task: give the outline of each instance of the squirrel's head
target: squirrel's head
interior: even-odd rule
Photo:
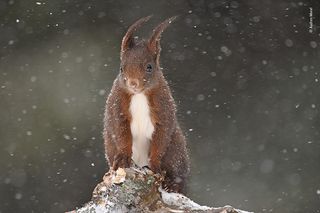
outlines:
[[[136,41],[133,35],[136,30],[144,23],[148,21],[152,16],[148,16],[140,19],[130,26],[122,41],[120,57],[121,61],[120,68],[120,85],[125,88],[132,94],[139,93],[149,89],[155,86],[159,81],[160,76],[162,75],[159,63],[160,51],[161,51],[160,42],[160,38],[162,33],[176,17],[170,18],[159,24],[153,31],[149,39],[145,40]]]

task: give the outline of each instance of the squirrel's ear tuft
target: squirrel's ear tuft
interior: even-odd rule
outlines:
[[[152,16],[150,15],[151,16],[144,17],[138,20],[133,24],[130,26],[122,40],[121,49],[121,56],[122,58],[122,54],[128,49],[131,48],[134,44],[134,40],[133,35],[136,30],[144,23],[148,21]]]
[[[164,21],[161,23],[154,29],[152,34],[149,40],[148,45],[149,49],[157,55],[159,55],[161,49],[160,44],[160,40],[162,32],[178,17],[176,16],[169,18]]]

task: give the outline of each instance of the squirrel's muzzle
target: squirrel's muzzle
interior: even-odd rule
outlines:
[[[140,92],[142,88],[139,87],[141,86],[138,79],[132,78],[128,78],[128,81],[127,79],[126,84],[129,89],[134,92]]]

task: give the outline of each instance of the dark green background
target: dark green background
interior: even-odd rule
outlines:
[[[156,24],[170,16],[180,15],[179,19],[165,31],[162,41],[162,66],[178,106],[178,117],[188,139],[192,162],[192,174],[189,185],[189,196],[199,203],[214,206],[232,205],[236,207],[257,212],[320,212],[320,141],[319,131],[320,83],[319,0],[288,1],[228,0],[127,1],[105,0],[0,0],[0,212],[61,212],[74,209],[89,200],[94,186],[100,181],[107,168],[104,156],[102,134],[102,123],[105,99],[118,72],[120,42],[128,26],[141,17],[153,14],[153,18],[138,34],[147,36]],[[309,19],[310,6],[313,12],[313,32],[309,32]]]

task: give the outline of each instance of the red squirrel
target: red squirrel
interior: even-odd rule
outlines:
[[[133,37],[134,32],[144,23],[150,19],[150,16],[140,19],[130,26],[122,41],[120,56],[121,61],[120,66],[120,72],[114,82],[110,93],[107,99],[104,120],[104,131],[103,131],[106,155],[107,160],[110,168],[114,170],[120,167],[125,168],[130,167],[132,161],[139,167],[149,167],[154,173],[165,173],[164,186],[170,191],[179,192],[183,192],[185,188],[185,184],[189,171],[189,159],[186,144],[186,140],[179,125],[176,115],[176,106],[169,87],[160,67],[160,38],[162,33],[176,17],[173,17],[166,20],[157,26],[153,31],[149,39],[145,40],[138,40]]]

